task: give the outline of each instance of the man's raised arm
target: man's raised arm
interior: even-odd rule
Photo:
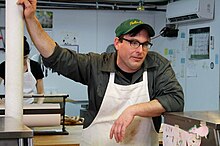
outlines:
[[[36,12],[37,0],[18,0],[17,3],[18,5],[22,5],[24,8],[24,16],[26,24],[27,29],[32,40],[38,50],[42,56],[46,58],[50,56],[54,51],[54,49],[56,45],[52,38],[45,32],[38,20],[35,14]]]

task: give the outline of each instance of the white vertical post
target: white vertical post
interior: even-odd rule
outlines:
[[[5,55],[6,61],[5,80],[6,82],[5,87],[5,116],[9,117],[13,117],[21,122],[23,121],[23,42],[24,28],[23,11],[23,7],[21,6],[16,4],[17,0],[6,0],[6,57]]]

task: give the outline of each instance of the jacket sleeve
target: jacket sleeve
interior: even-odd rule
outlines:
[[[48,58],[44,58],[42,55],[42,59],[43,61],[45,66],[51,68],[53,72],[56,72],[68,78],[86,85],[88,84],[88,81],[90,77],[90,64],[91,56],[88,54],[79,54],[72,50],[64,48],[62,48],[58,45],[56,45],[54,53],[49,57]]]
[[[162,61],[155,71],[155,97],[162,105],[165,108],[166,112],[179,112],[183,111],[184,107],[184,95],[183,90],[181,86],[176,78],[175,73],[171,66],[170,62],[164,58],[160,61]]]
[[[156,84],[156,92],[155,96],[156,98],[162,105],[166,110],[168,112],[179,112],[183,111],[184,105],[184,96],[183,91],[181,86],[177,80],[175,76],[175,74],[169,62],[163,66],[163,68],[157,73]]]
[[[150,72],[151,76],[150,75],[152,82],[152,97],[150,98],[154,99],[156,98],[166,110],[166,112],[179,112],[183,111],[184,107],[184,95],[183,90],[181,86],[175,76],[175,73],[171,66],[170,62],[159,54],[156,54],[154,59],[152,60],[156,60],[156,62],[157,66]],[[159,132],[162,120],[160,115],[159,117],[152,117],[154,125],[156,131]]]

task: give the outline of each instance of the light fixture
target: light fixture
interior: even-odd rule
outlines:
[[[144,0],[140,0],[139,2],[139,6],[137,8],[138,11],[144,11],[145,10],[144,5]]]

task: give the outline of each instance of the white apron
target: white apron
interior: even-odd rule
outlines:
[[[31,72],[30,61],[31,60],[27,59],[27,63],[28,71],[24,73],[24,77],[23,88],[23,94],[32,94],[34,91],[36,84],[36,80],[32,73]],[[35,98],[24,98],[23,101],[24,104],[29,104],[33,103],[34,99]],[[5,99],[0,99],[0,104],[4,104],[5,103]],[[5,88],[4,86],[4,90],[5,92]]]
[[[135,117],[132,123],[127,127],[124,140],[120,143],[116,143],[115,139],[110,139],[109,137],[111,128],[114,122],[127,107],[134,104],[150,101],[148,90],[148,85],[147,72],[144,72],[143,77],[143,81],[135,84],[129,85],[119,85],[114,83],[115,73],[110,73],[110,78],[102,104],[98,113],[94,120],[89,127],[85,128],[82,133],[82,138],[80,146],[158,146],[159,144],[157,134],[154,128],[152,118]]]
[[[28,60],[27,58],[27,65],[28,71],[24,73],[24,77],[23,88],[23,94],[31,94],[33,93],[37,82],[31,71],[30,62],[29,58]],[[24,98],[24,104],[29,104],[33,103],[34,99],[35,98]]]

